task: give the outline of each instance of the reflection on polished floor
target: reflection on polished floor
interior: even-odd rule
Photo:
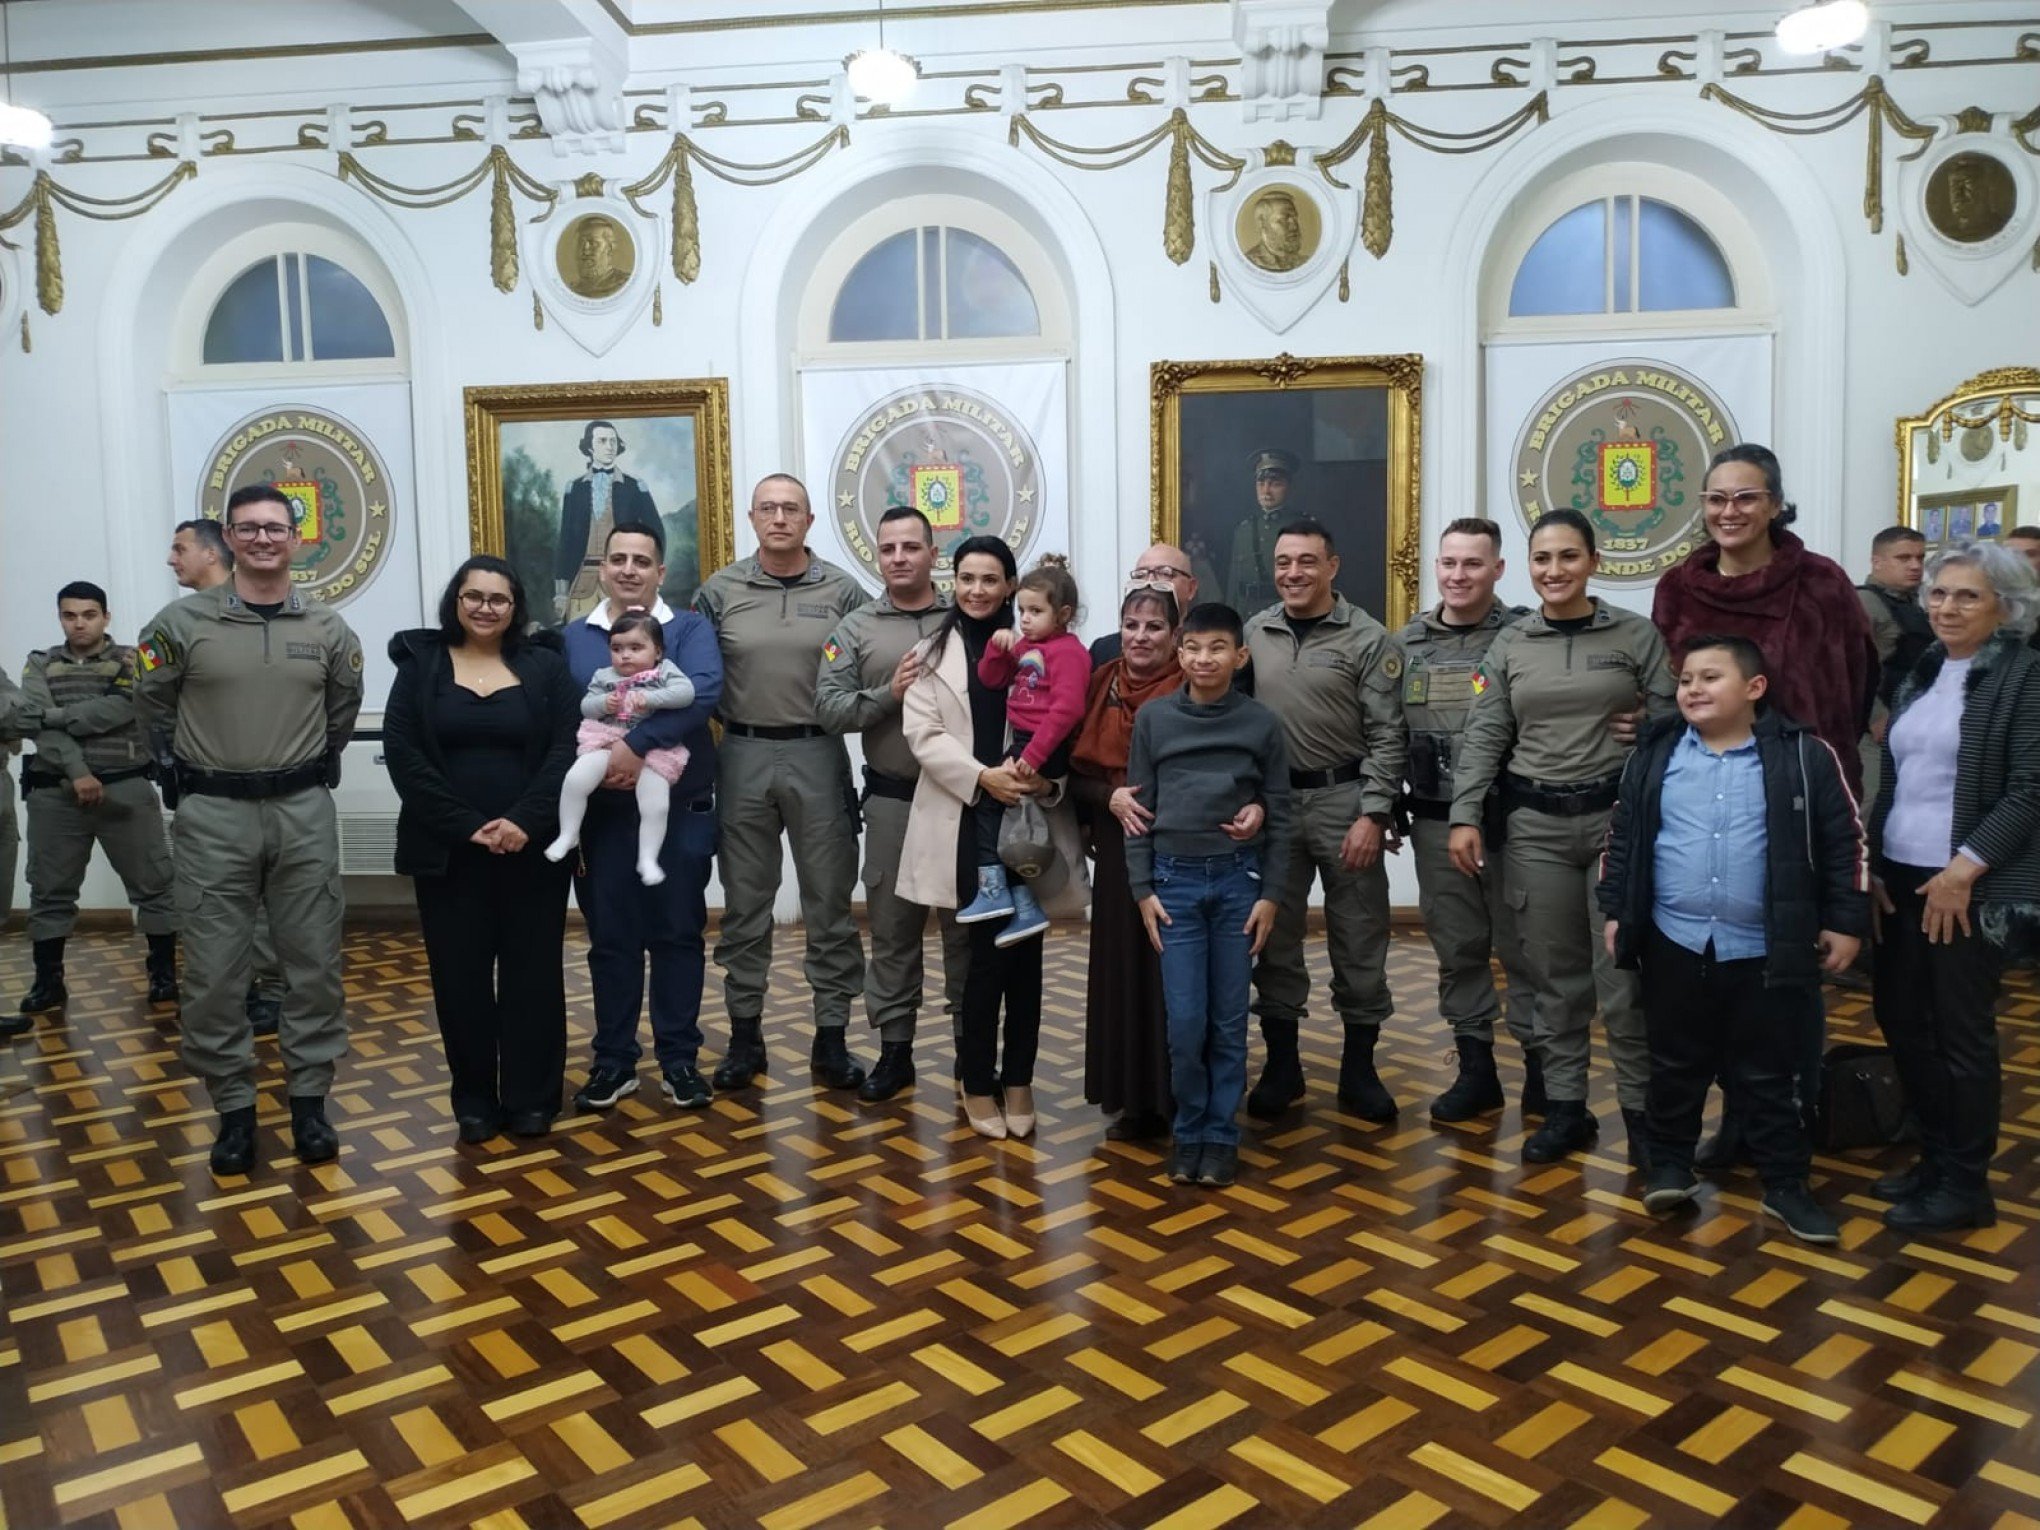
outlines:
[[[5,1525],[919,1526],[1108,1525],[2033,1525],[2040,1522],[2040,1003],[2023,980],[2006,1001],[2006,1131],[1996,1168],[2000,1224],[1958,1239],[1912,1242],[1883,1231],[1863,1187],[1889,1158],[1822,1159],[1819,1188],[1846,1220],[1839,1248],[1812,1250],[1762,1225],[1753,1179],[1721,1182],[1688,1219],[1654,1222],[1633,1198],[1611,1101],[1599,1152],[1583,1161],[1526,1169],[1517,1114],[1434,1130],[1423,1109],[1450,1075],[1422,940],[1399,937],[1392,971],[1402,1010],[1382,1049],[1403,1122],[1374,1128],[1336,1113],[1332,1027],[1307,1035],[1308,1109],[1247,1139],[1239,1187],[1222,1194],[1170,1186],[1154,1150],[1106,1142],[1082,1097],[1082,934],[1053,936],[1036,1140],[984,1143],[953,1112],[939,1019],[922,1041],[920,1093],[870,1109],[809,1085],[795,941],[780,933],[770,1087],[680,1116],[647,1090],[605,1119],[575,1119],[542,1143],[455,1144],[420,948],[409,932],[358,931],[347,948],[355,1037],[331,1111],[345,1144],[339,1161],[308,1171],[289,1158],[280,1077],[267,1050],[263,1167],[245,1186],[216,1187],[204,1167],[213,1117],[175,1060],[173,1015],[143,1009],[139,942],[82,936],[73,945],[69,1019],[0,1054],[0,1512]],[[1833,993],[1835,1034],[1875,1039],[1861,998]],[[26,985],[25,941],[0,952],[0,994]]]

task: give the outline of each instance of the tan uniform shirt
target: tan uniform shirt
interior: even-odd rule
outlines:
[[[1403,708],[1410,741],[1410,757],[1407,772],[1413,799],[1449,803],[1453,796],[1453,764],[1474,697],[1473,680],[1496,636],[1506,626],[1529,613],[1526,608],[1509,606],[1496,601],[1480,624],[1461,629],[1445,622],[1441,607],[1418,616],[1396,635],[1405,663],[1402,685]]]
[[[725,721],[755,727],[817,726],[816,675],[823,648],[840,621],[850,612],[867,603],[868,597],[850,574],[811,554],[808,569],[790,588],[763,570],[754,556],[726,566],[709,577],[696,596],[696,608],[715,628],[724,664],[724,685],[717,712]]]
[[[1662,636],[1645,617],[1597,599],[1591,623],[1577,635],[1563,632],[1534,612],[1497,633],[1474,683],[1477,693],[1461,740],[1451,816],[1453,825],[1480,826],[1482,799],[1503,770],[1540,783],[1573,784],[1600,780],[1619,772],[1629,751],[1608,732],[1611,716],[1644,706],[1650,719],[1671,712],[1676,688]]]
[[[1281,719],[1292,771],[1323,771],[1358,762],[1363,766],[1362,810],[1368,814],[1391,814],[1399,793],[1407,758],[1401,686],[1404,658],[1381,624],[1339,595],[1332,608],[1299,643],[1280,606],[1267,609],[1249,620],[1247,634],[1255,677],[1255,696]]]
[[[949,601],[937,593],[934,605],[918,612],[902,612],[887,595],[846,615],[823,647],[815,694],[818,724],[832,734],[862,732],[864,758],[872,770],[907,781],[917,781],[921,768],[903,736],[902,701],[891,694],[892,677],[907,652],[935,629],[949,609]]]
[[[238,772],[281,770],[313,761],[347,743],[362,702],[362,653],[357,637],[335,610],[292,591],[276,617],[266,619],[241,602],[232,581],[172,603],[151,620],[137,649],[140,673],[136,689],[137,712],[146,734],[168,734],[178,759],[201,769]]]

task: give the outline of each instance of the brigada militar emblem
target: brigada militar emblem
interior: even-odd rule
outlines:
[[[861,567],[876,579],[875,548],[879,518],[893,505],[908,505],[923,512],[933,529],[937,554],[937,584],[947,590],[951,581],[951,550],[972,535],[995,535],[1007,541],[1023,564],[1037,536],[1043,511],[1039,453],[1027,430],[989,397],[964,387],[940,384],[903,390],[875,404],[852,425],[832,455],[830,503],[843,542]]]
[[[1705,536],[1700,493],[1711,456],[1739,439],[1734,421],[1717,396],[1692,375],[1657,362],[1635,359],[1603,363],[1566,378],[1545,396],[1519,433],[1512,460],[1516,501],[1526,527],[1553,508],[1580,510],[1594,524],[1602,557],[1598,578],[1617,583],[1654,579],[1689,555]]]
[[[315,409],[284,405],[252,415],[229,430],[214,448],[200,490],[200,514],[220,521],[233,491],[252,484],[272,484],[292,507],[303,541],[291,572],[294,587],[301,595],[338,607],[364,590],[383,558],[391,536],[391,491],[387,470],[377,451],[357,429],[337,416]]]

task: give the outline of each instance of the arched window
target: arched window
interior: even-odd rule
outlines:
[[[1054,352],[1067,346],[1068,324],[1059,283],[1037,241],[1013,219],[982,203],[957,196],[930,196],[897,199],[854,222],[829,245],[803,295],[800,326],[804,353],[877,358],[881,354],[924,353],[936,346],[948,357]]]
[[[1525,200],[1491,260],[1484,306],[1487,334],[1581,334],[1641,328],[1711,329],[1769,319],[1771,304],[1757,243],[1740,211],[1705,179],[1666,166],[1621,163],[1573,174]]]
[[[200,268],[189,288],[176,349],[185,371],[214,377],[289,370],[292,374],[387,375],[404,369],[403,336],[389,316],[397,309],[378,263],[333,231],[308,225],[271,225],[230,241]]]

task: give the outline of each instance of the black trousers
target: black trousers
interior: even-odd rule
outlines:
[[[454,1115],[491,1118],[503,1113],[536,1112],[553,1119],[560,1110],[565,1065],[566,1029],[562,959],[569,869],[545,860],[537,843],[514,855],[497,855],[471,843],[453,847],[445,874],[413,879],[440,1029],[451,1075]]]
[[[1952,944],[1929,944],[1921,926],[1925,899],[1915,890],[1940,870],[1893,864],[1880,859],[1874,867],[1896,908],[1883,916],[1873,965],[1874,1013],[1920,1125],[1923,1158],[1937,1167],[1952,1187],[1966,1194],[1987,1194],[1987,1172],[1996,1149],[2001,1109],[2000,1055],[1995,1012],[2004,965],[2003,951],[1977,933],[1957,934]]]
[[[993,943],[1003,924],[996,921],[969,925],[970,959],[961,1006],[958,1072],[968,1094],[989,1095],[998,1087],[1032,1086],[1042,1014],[1043,970],[1043,939],[1031,939],[1003,949]],[[1001,1010],[1004,1015],[1003,1058],[1000,1054]]]
[[[1722,1080],[1726,1112],[1734,1113],[1763,1183],[1771,1186],[1808,1177],[1811,1154],[1795,1084],[1810,1012],[1818,1002],[1817,992],[1798,987],[1768,988],[1764,982],[1765,958],[1725,961],[1689,951],[1652,926],[1642,958],[1642,991],[1651,1070],[1645,1106],[1653,1163],[1690,1170],[1710,1083]]]

